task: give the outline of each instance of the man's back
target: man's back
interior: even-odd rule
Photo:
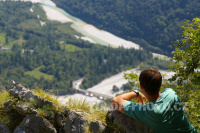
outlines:
[[[157,100],[149,103],[145,105],[137,104],[127,101],[124,106],[124,113],[129,116],[138,120],[144,123],[149,127],[153,129],[156,133],[175,133],[179,132],[192,133],[197,133],[196,129],[191,125],[188,121],[181,102],[177,95],[172,89],[168,88],[166,88],[166,89],[162,91],[162,93],[161,97]]]

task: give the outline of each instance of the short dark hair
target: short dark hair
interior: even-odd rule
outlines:
[[[159,71],[155,69],[151,68],[150,68],[143,70],[140,74],[139,79],[140,83],[146,92],[147,93],[150,95],[154,95],[158,93],[160,90],[160,89],[162,82],[162,77]]]

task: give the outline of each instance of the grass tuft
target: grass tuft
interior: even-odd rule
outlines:
[[[84,117],[91,122],[92,121],[95,119],[96,119],[104,123],[105,125],[106,121],[106,115],[108,110],[105,107],[105,106],[99,104],[91,105],[85,100],[87,99],[81,100],[83,99],[75,99],[69,98],[69,100],[66,104],[66,105],[69,109],[76,110],[80,110],[84,112]]]
[[[11,131],[13,132],[16,127],[17,126],[19,125],[23,118],[22,116],[17,113],[18,112],[13,109],[7,112],[6,113],[3,107],[3,105],[6,101],[10,100],[14,102],[13,105],[14,107],[14,103],[15,105],[17,99],[10,95],[8,91],[6,89],[2,89],[1,91],[0,89],[0,122],[1,122],[7,125],[10,130]]]
[[[1,91],[0,89],[0,107],[3,107],[3,105],[6,101],[10,100],[14,101],[15,100],[13,96],[12,97],[6,89],[2,89]]]
[[[55,105],[56,106],[62,105],[61,104],[57,99],[57,98],[52,95],[48,92],[44,91],[44,90],[38,87],[35,88],[37,89],[33,89],[32,92],[37,95],[48,100],[53,102]]]
[[[80,109],[81,110],[87,113],[91,113],[91,107],[87,101],[86,102],[86,98],[85,100],[79,99],[75,99],[69,98],[68,103],[67,101],[66,105],[69,109],[76,110]]]

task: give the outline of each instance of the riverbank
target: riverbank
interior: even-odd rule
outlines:
[[[80,39],[88,41],[95,43],[100,43],[98,44],[110,46],[117,48],[118,47],[131,48],[140,49],[140,46],[137,44],[130,41],[125,40],[122,38],[118,37],[113,34],[103,30],[99,29],[92,25],[86,23],[79,19],[72,16],[65,12],[61,9],[57,7],[56,6],[52,1],[48,0],[31,0],[32,3],[41,3],[42,5],[42,7],[46,13],[48,19],[50,20],[57,21],[63,23],[67,23],[72,22],[72,23],[71,27],[75,29],[77,31],[84,35],[83,37],[80,37]],[[32,11],[31,8],[30,10]]]
[[[124,71],[110,77],[103,80],[103,81],[96,85],[92,87],[87,89],[87,91],[95,92],[98,93],[106,95],[111,97],[115,97],[118,93],[119,94],[123,93],[123,90],[121,90],[118,92],[114,93],[112,90],[113,86],[115,85],[120,88],[122,87],[122,85],[127,83],[128,81],[123,77],[124,73],[129,73],[132,71],[128,70],[126,71]],[[92,104],[100,103],[103,100],[98,99],[98,98],[81,94],[73,94],[75,95],[58,96],[58,100],[61,102],[66,103],[69,99],[70,98],[80,99],[85,100],[91,103]],[[167,79],[171,78],[175,73],[173,72],[169,72],[162,70],[158,70],[162,73],[160,74],[164,74],[166,76],[163,78]],[[131,70],[138,75],[139,75],[141,71],[135,68]],[[80,85],[82,81],[82,80],[79,79],[78,82],[76,81],[75,80],[76,84]]]

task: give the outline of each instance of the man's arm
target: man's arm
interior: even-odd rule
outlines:
[[[113,107],[113,108],[122,113],[124,113],[124,108],[123,108],[126,102],[127,101],[128,101],[134,98],[137,98],[139,102],[143,104],[144,104],[143,100],[147,101],[146,100],[146,97],[141,93],[139,91],[139,96],[137,97],[137,94],[134,92],[128,92],[130,93],[125,93],[116,97],[111,100],[111,104]]]

